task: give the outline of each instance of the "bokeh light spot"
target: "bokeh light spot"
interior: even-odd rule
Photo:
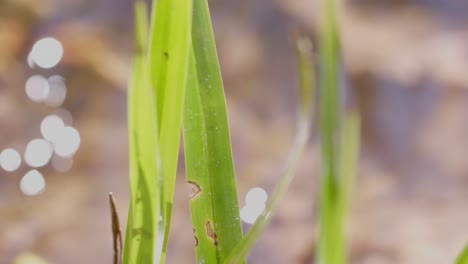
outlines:
[[[50,91],[49,85],[47,79],[40,75],[32,75],[27,81],[25,87],[26,93],[29,98],[34,102],[42,102],[46,100],[48,98]]]
[[[13,171],[17,170],[21,164],[21,157],[19,153],[16,150],[12,149],[4,149],[0,154],[0,166],[6,171],[12,172]]]
[[[28,143],[24,156],[25,162],[32,167],[41,167],[46,165],[49,161],[53,153],[51,144],[47,141],[43,139],[34,139]]]
[[[64,128],[60,130],[60,135],[55,139],[53,143],[54,143],[55,153],[60,156],[63,157],[71,157],[79,148],[81,141],[80,135],[79,133],[75,128],[71,127],[64,127]]]
[[[52,160],[52,165],[54,168],[56,170],[60,172],[66,172],[70,170],[73,164],[73,160],[71,158],[67,158],[61,157],[57,155],[53,155]]]
[[[240,214],[242,221],[249,224],[253,224],[256,220],[262,213],[266,206],[266,202],[268,198],[267,192],[262,188],[256,187],[251,189],[247,192],[245,200],[246,204],[241,210]]]
[[[46,104],[52,107],[57,107],[63,104],[65,100],[67,92],[67,90],[64,78],[56,75],[49,78],[47,82],[48,82],[48,86],[50,90],[46,99]]]
[[[243,222],[250,224],[253,224],[256,220],[261,214],[265,208],[267,206],[264,204],[256,204],[254,205],[247,205],[242,208],[240,212],[240,216]]]
[[[39,171],[35,170],[31,170],[26,174],[23,177],[20,182],[20,188],[22,192],[26,195],[31,196],[37,195],[43,192],[46,184],[43,176]]]
[[[59,116],[55,115],[48,115],[42,120],[40,129],[41,131],[42,136],[49,141],[53,143],[60,137],[61,133],[61,131],[64,127],[64,122]]]
[[[251,205],[264,204],[267,200],[268,196],[266,191],[264,189],[257,187],[256,187],[249,190],[246,195],[245,201],[247,205]]]
[[[42,68],[48,69],[54,67],[59,63],[63,56],[64,51],[61,43],[57,40],[53,38],[44,38],[37,41],[34,45],[28,58],[28,63],[31,65],[35,64]]]

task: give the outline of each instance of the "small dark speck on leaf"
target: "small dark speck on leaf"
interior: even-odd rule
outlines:
[[[163,54],[164,54],[164,56],[166,59],[167,61],[169,58],[169,54],[166,50]]]

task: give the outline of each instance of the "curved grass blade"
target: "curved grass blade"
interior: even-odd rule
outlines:
[[[455,264],[468,264],[468,246],[464,248],[464,249],[458,257],[455,262]]]
[[[226,263],[239,263],[246,257],[270,221],[272,216],[294,177],[297,166],[308,140],[310,131],[311,109],[313,98],[313,89],[315,80],[314,75],[314,69],[312,61],[312,44],[309,38],[295,33],[294,38],[300,74],[301,86],[301,102],[299,112],[298,128],[296,134],[294,143],[290,151],[282,173],[281,180],[278,184],[271,198],[268,202],[265,209],[252,226],[244,238],[235,248],[231,253]]]
[[[164,230],[158,234],[157,256],[160,256],[160,264],[165,262],[166,251],[171,219],[173,199],[175,185],[183,110],[189,53],[192,17],[192,0],[159,0],[153,2],[152,18],[148,56],[150,62],[151,84],[154,90],[156,101],[157,115],[162,166],[162,174],[158,179],[160,187],[159,191],[161,211],[159,216],[161,220],[160,228]]]
[[[235,179],[223,86],[218,61],[207,1],[203,0],[194,0],[194,7],[192,42],[192,50],[184,113],[184,144],[187,176],[187,180],[193,191],[190,200],[190,207],[196,247],[197,263],[224,263],[228,255],[234,247],[242,238],[242,231]]]
[[[137,52],[133,64],[133,69],[128,96],[128,109],[130,176],[131,197],[126,234],[123,263],[144,263],[155,258],[155,246],[157,227],[157,217],[159,209],[159,202],[156,193],[158,188],[156,179],[160,172],[157,160],[159,159],[155,102],[153,97],[149,81],[148,68],[145,61],[145,52],[148,27],[147,8],[143,1],[138,1],[135,8],[136,12]]]

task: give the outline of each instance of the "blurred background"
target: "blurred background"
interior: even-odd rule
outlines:
[[[132,0],[0,0],[0,263],[10,264],[112,263],[111,224],[107,193],[114,192],[124,229],[129,197],[126,116],[126,86],[134,48]],[[356,97],[363,119],[362,151],[352,210],[349,222],[350,257],[353,264],[429,264],[452,263],[468,239],[468,0],[347,0],[340,14],[342,45],[348,83]],[[289,28],[301,24],[315,37],[321,4],[314,0],[211,0],[211,6],[216,38],[225,85],[239,192],[240,205],[244,206],[246,193],[256,186],[271,194],[294,136],[298,78],[293,49],[289,41]],[[312,139],[300,166],[298,174],[272,222],[249,257],[250,263],[310,263],[314,256],[317,238],[317,213],[318,139],[315,125]],[[181,155],[167,263],[194,263],[193,239],[188,206],[189,191],[186,186]],[[244,230],[250,226],[245,220]]]

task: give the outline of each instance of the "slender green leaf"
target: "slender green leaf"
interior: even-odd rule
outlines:
[[[162,161],[162,177],[158,179],[161,182],[159,192],[161,204],[161,228],[165,231],[159,234],[157,253],[161,255],[160,262],[164,264],[170,226],[179,148],[185,90],[191,34],[192,12],[192,0],[159,0],[153,2],[151,30],[148,54],[151,70],[151,84],[154,88],[157,105],[157,116],[159,131],[159,138]]]
[[[313,98],[313,89],[315,80],[314,75],[314,70],[312,60],[312,43],[307,37],[295,34],[294,39],[297,55],[300,74],[301,86],[301,101],[299,114],[298,127],[294,143],[290,151],[282,174],[281,179],[267,204],[265,209],[252,226],[244,238],[235,248],[231,253],[226,263],[238,263],[244,259],[250,251],[270,221],[273,214],[293,179],[300,158],[309,138],[311,116],[310,115]]]
[[[338,156],[340,139],[339,135],[340,115],[340,94],[338,82],[340,76],[339,71],[339,52],[335,16],[336,4],[336,0],[326,1],[324,11],[325,11],[323,24],[320,33],[320,50],[322,71],[321,72],[320,115],[320,129],[322,162],[321,173],[320,208],[320,236],[318,256],[318,264],[342,264],[346,262],[345,251],[345,244],[343,230],[343,222],[340,205],[340,201],[342,193],[339,172]]]
[[[324,19],[320,32],[320,42],[321,64],[322,68],[321,77],[320,108],[320,129],[322,162],[320,198],[320,231],[319,250],[317,256],[317,264],[342,264],[347,263],[345,228],[345,220],[349,205],[350,195],[356,167],[359,148],[359,130],[360,124],[358,114],[353,111],[346,113],[342,118],[340,105],[341,99],[341,93],[339,85],[340,76],[339,57],[339,43],[337,30],[336,11],[337,0],[326,1],[324,12]]]
[[[340,176],[342,180],[342,189],[343,193],[341,201],[341,207],[340,211],[343,213],[343,217],[345,217],[350,208],[350,203],[352,196],[352,191],[355,180],[360,150],[360,116],[356,109],[351,109],[344,113],[342,128],[341,140],[340,163]]]
[[[144,52],[147,35],[147,8],[143,1],[137,1],[136,9],[137,54],[135,56],[129,90],[128,101],[128,110],[130,174],[131,197],[125,243],[123,263],[143,263],[150,259],[154,259],[158,209],[157,184],[156,177],[160,172],[157,161],[159,159],[156,116],[154,98],[148,95],[152,93],[149,81]]]
[[[192,189],[190,204],[196,247],[197,263],[223,263],[232,249],[242,238],[242,229],[240,221],[235,179],[223,86],[218,61],[207,1],[203,0],[194,0],[194,7],[192,42],[193,47],[189,69],[184,115],[184,142],[187,176],[187,180]]]
[[[468,245],[461,253],[458,257],[455,263],[456,264],[468,264]]]

